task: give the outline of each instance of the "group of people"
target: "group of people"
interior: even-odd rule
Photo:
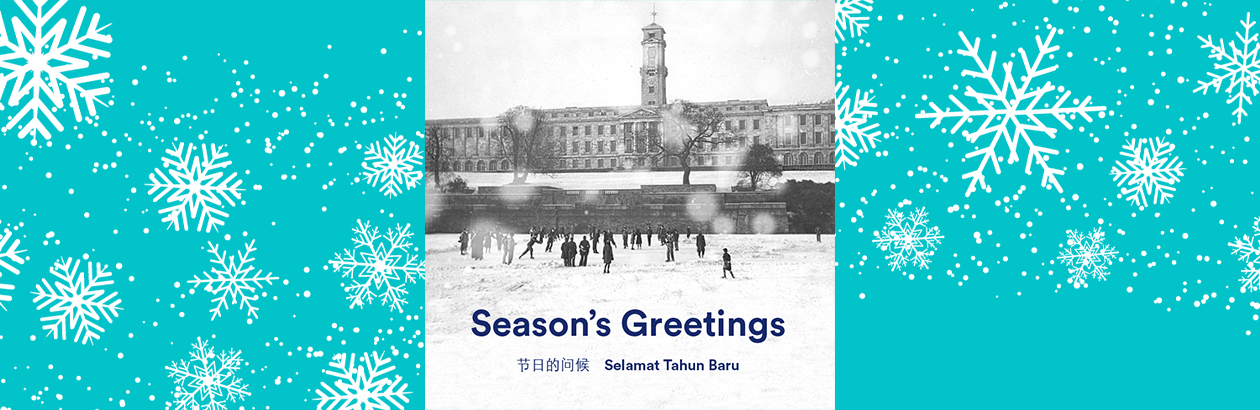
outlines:
[[[557,227],[531,227],[525,249],[517,258],[523,259],[527,255],[534,260],[533,248],[535,244],[545,244],[544,252],[552,252],[554,243],[560,241],[560,255],[565,267],[587,266],[589,253],[602,254],[603,273],[610,273],[614,250],[617,245],[615,234],[609,230],[600,230],[590,225],[581,241],[575,241],[577,228]],[[512,264],[516,242],[513,234],[493,228],[488,230],[464,230],[459,237],[460,255],[471,254],[472,259],[481,260],[493,248],[492,243],[497,243],[497,250],[503,254],[503,264]],[[656,237],[658,243],[666,247],[666,262],[675,262],[674,252],[680,249],[680,231],[676,228],[667,229],[664,225],[653,226],[647,225],[643,227],[624,227],[620,229],[622,249],[641,250],[646,236],[648,245],[652,247],[652,236]],[[707,241],[703,233],[697,233],[694,240],[698,257],[704,258]],[[723,279],[729,271],[734,278],[728,250],[723,248]],[[687,240],[692,238],[692,229],[689,225],[685,229]]]

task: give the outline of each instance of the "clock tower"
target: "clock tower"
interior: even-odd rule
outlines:
[[[666,93],[666,79],[668,71],[665,65],[665,53],[666,43],[664,39],[665,30],[654,22],[656,12],[653,10],[653,23],[642,28],[643,36],[641,43],[643,51],[643,62],[640,70],[641,82],[641,105],[650,106],[667,104]]]

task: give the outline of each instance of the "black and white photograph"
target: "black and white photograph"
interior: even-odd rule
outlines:
[[[693,1],[645,2],[593,1],[426,1],[425,141],[426,405],[433,408],[835,408],[835,377],[835,125],[833,3],[824,1]],[[702,331],[669,331],[673,324],[704,320]]]

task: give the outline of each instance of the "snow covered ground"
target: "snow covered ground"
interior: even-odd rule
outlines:
[[[615,249],[611,274],[602,274],[601,254],[591,254],[588,267],[563,268],[557,242],[552,253],[543,252],[544,245],[535,245],[535,258],[501,265],[502,253],[490,252],[482,262],[459,255],[457,234],[426,235],[426,406],[433,408],[834,408],[834,236],[824,236],[821,244],[810,235],[705,235],[708,243],[705,259],[697,258],[693,241],[684,238],[674,263],[665,263],[665,250],[659,243],[636,250]],[[755,344],[746,337],[676,336],[630,337],[620,328],[623,313],[638,308],[653,318],[702,318],[723,308],[726,318],[783,318],[785,334]],[[590,318],[592,308],[598,318],[609,318],[610,336],[596,336],[593,320],[589,337],[473,336],[472,312],[486,308],[494,318]],[[604,360],[643,362],[662,360],[740,362],[739,371],[608,371]],[[590,372],[521,372],[518,359],[585,358],[590,361]],[[730,248],[736,279],[721,279],[722,247]],[[523,250],[527,235],[517,235],[516,256]]]
[[[567,189],[635,189],[642,185],[663,185],[682,184],[682,171],[663,171],[649,172],[638,172],[568,173],[558,173],[553,176],[539,175],[530,175],[527,180],[527,184],[550,186]],[[739,180],[738,171],[693,171],[690,178],[691,184],[716,184],[719,191],[728,191]],[[511,183],[512,173],[471,173],[461,172],[456,174],[465,179],[470,187],[485,186],[499,186]],[[789,179],[806,180],[825,183],[833,181],[835,177],[834,170],[818,170],[814,171],[786,171],[780,181],[785,181]],[[443,181],[447,181],[448,176],[444,175]]]

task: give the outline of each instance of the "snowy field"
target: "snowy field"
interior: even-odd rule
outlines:
[[[568,173],[558,173],[553,176],[539,175],[530,175],[526,182],[531,185],[552,186],[565,189],[634,189],[644,185],[665,185],[682,184],[682,171],[665,171],[649,172],[638,172]],[[731,187],[739,180],[738,171],[693,171],[690,178],[691,184],[716,184],[719,191],[729,192]],[[461,172],[456,174],[465,179],[470,187],[506,185],[511,182],[512,173],[471,173]],[[785,181],[789,179],[808,180],[824,183],[833,181],[835,177],[834,170],[818,170],[814,171],[786,171],[780,181]],[[445,175],[442,181],[448,181]]]
[[[490,252],[482,262],[459,255],[457,234],[426,235],[426,407],[438,408],[834,408],[834,236],[824,236],[821,244],[810,235],[706,235],[706,258],[697,258],[694,243],[684,237],[674,263],[665,263],[665,250],[659,243],[636,250],[615,249],[611,275],[602,273],[602,254],[591,254],[587,267],[563,268],[557,241],[551,253],[543,252],[545,245],[535,245],[535,258],[501,265],[502,253]],[[726,318],[784,318],[785,333],[757,344],[744,337],[679,336],[629,337],[621,328],[622,314],[637,307],[653,318],[700,318],[724,308]],[[486,308],[494,318],[589,318],[593,308],[599,318],[608,318],[612,333],[606,337],[596,336],[593,320],[589,337],[473,336],[472,312]],[[650,362],[667,358],[698,361],[740,362],[739,371],[605,371],[604,361]],[[588,358],[590,372],[521,372],[519,358]],[[730,248],[736,279],[722,279],[721,262],[722,247]],[[522,252],[528,235],[518,235],[514,257]]]

